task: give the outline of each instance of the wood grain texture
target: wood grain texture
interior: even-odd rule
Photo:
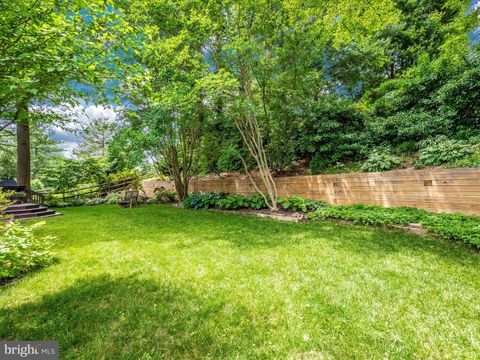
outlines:
[[[425,209],[431,211],[480,215],[480,168],[467,168],[449,169],[438,168],[419,170],[399,170],[377,173],[358,173],[280,177],[274,177],[279,196],[286,197],[295,195],[306,198],[321,199],[333,204],[366,204],[386,206],[410,206]],[[256,191],[247,176],[238,178],[212,179],[205,180],[199,179],[193,179],[190,184],[190,191],[221,191],[246,195],[252,194]],[[150,180],[143,183],[146,194],[152,197],[154,188],[162,186],[173,190],[173,183],[166,181]],[[256,179],[257,186],[264,190],[260,180]]]
[[[399,170],[377,173],[356,173],[308,176],[276,177],[275,182],[280,196],[285,197],[296,195],[306,198],[321,199],[333,204],[355,204],[359,203],[386,206],[411,206],[432,211],[480,215],[480,168]],[[221,191],[249,195],[256,191],[247,177],[208,180],[191,180],[191,191]],[[256,179],[257,185],[263,190],[262,184]]]

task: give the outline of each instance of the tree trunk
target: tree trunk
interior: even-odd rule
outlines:
[[[241,135],[243,141],[257,165],[261,180],[266,189],[267,195],[261,191],[250,174],[245,160],[240,156],[247,174],[254,188],[261,194],[269,208],[274,211],[278,210],[278,195],[275,182],[274,181],[268,164],[268,160],[263,145],[263,139],[259,125],[255,114],[252,109],[248,108],[235,118],[235,124]],[[239,93],[245,102],[254,103],[251,79],[249,72],[246,67],[240,64],[240,84]]]
[[[30,128],[28,118],[28,111],[26,105],[22,105],[18,107],[15,117],[17,122],[16,126],[17,144],[17,184],[20,186],[26,186],[30,187],[30,176],[31,166],[30,161],[31,157],[30,150]]]
[[[188,195],[188,181],[185,182],[178,178],[176,179],[174,179],[174,183],[176,192],[180,202],[186,199]]]

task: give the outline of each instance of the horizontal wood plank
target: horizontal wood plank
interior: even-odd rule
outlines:
[[[480,215],[480,168],[462,168],[454,169],[436,168],[417,170],[406,169],[377,173],[355,173],[320,175],[310,175],[279,177],[274,178],[278,191],[279,196],[286,197],[295,195],[307,198],[321,199],[334,204],[354,204],[358,203],[387,206],[412,206],[432,211],[453,212]],[[249,195],[257,191],[247,177],[218,179],[192,179],[189,191],[221,191]],[[164,181],[149,181],[144,187],[147,193],[152,192],[157,185],[172,188]],[[256,178],[255,182],[260,189],[265,190],[260,180]]]

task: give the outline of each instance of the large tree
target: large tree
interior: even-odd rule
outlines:
[[[126,13],[130,21],[145,31],[144,48],[138,59],[144,65],[147,82],[136,82],[136,88],[146,89],[147,97],[142,99],[141,108],[161,108],[162,119],[171,123],[171,129],[177,129],[177,119],[195,118],[195,114],[201,114],[202,122],[222,118],[233,123],[237,128],[251,159],[242,159],[246,166],[253,161],[265,190],[265,199],[272,209],[276,209],[277,196],[269,159],[274,153],[280,168],[291,159],[291,154],[280,151],[282,143],[276,139],[282,133],[293,134],[305,97],[314,98],[320,96],[324,90],[323,83],[322,55],[319,51],[328,44],[336,49],[353,41],[364,43],[368,37],[396,21],[397,12],[393,1],[326,1],[322,2],[269,0],[253,1],[228,1],[185,0],[173,2],[165,0],[137,0]],[[185,114],[183,108],[196,109],[195,103],[202,109]],[[164,142],[158,140],[158,145],[163,151]],[[197,127],[198,121],[190,122]]]
[[[25,0],[8,0],[1,3],[0,22],[0,114],[2,121],[0,130],[13,122],[17,127],[17,182],[21,185],[30,185],[30,128],[39,118],[42,122],[46,117],[32,116],[32,112],[36,112],[38,105],[46,104],[50,107],[67,103],[75,103],[80,95],[84,95],[86,90],[99,89],[104,88],[104,78],[115,77],[127,62],[128,51],[137,43],[128,35],[131,30],[121,19],[120,13],[114,5],[99,1],[55,1]],[[122,57],[118,56],[123,49]]]
[[[104,115],[96,116],[89,117],[86,123],[81,124],[81,129],[78,131],[80,139],[76,147],[73,151],[73,154],[79,158],[88,158],[95,157],[106,158],[109,142],[112,140],[116,130],[116,124],[108,117]]]

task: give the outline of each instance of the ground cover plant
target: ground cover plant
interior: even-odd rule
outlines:
[[[479,354],[480,324],[477,307],[480,284],[477,280],[480,269],[479,254],[455,242],[426,238],[396,230],[339,224],[332,222],[287,223],[233,214],[174,208],[170,205],[147,205],[129,209],[111,206],[73,207],[62,210],[65,216],[48,219],[46,225],[35,230],[36,235],[54,234],[58,239],[53,251],[58,259],[56,263],[0,288],[0,339],[55,339],[59,341],[62,359],[211,358],[355,358],[359,359],[458,358],[475,359]]]
[[[388,226],[401,225],[407,225],[413,223],[420,223],[423,227],[440,236],[473,245],[480,248],[480,217],[458,214],[434,213],[411,207],[397,207],[387,208],[379,206],[365,205],[330,205],[320,200],[304,199],[296,195],[285,199],[279,199],[279,204],[283,210],[305,212],[307,220],[323,219],[346,220],[355,224]],[[268,208],[260,196],[256,194],[248,196],[218,192],[204,193],[191,193],[183,203],[185,207],[195,209],[207,209],[211,208],[226,209],[238,209],[242,208],[259,209]]]
[[[22,226],[17,222],[12,222],[8,215],[2,215],[2,211],[6,209],[10,203],[11,193],[0,191],[0,281],[13,278],[33,269],[41,267],[50,264],[53,260],[50,250],[53,244],[53,240],[51,236],[44,236],[40,237],[36,236],[32,233],[33,227]],[[42,225],[40,223],[35,225]]]
[[[8,225],[5,229],[0,232],[0,281],[16,277],[34,269],[42,267],[52,263],[53,259],[52,254],[50,250],[53,244],[53,240],[51,236],[44,236],[38,237],[33,234],[34,227],[27,227],[12,223]]]

